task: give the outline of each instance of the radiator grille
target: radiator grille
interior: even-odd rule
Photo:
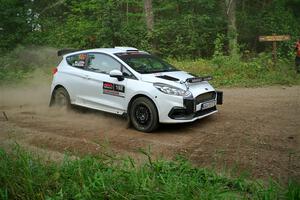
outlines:
[[[199,95],[195,98],[196,100],[196,104],[202,103],[210,100],[214,100],[216,97],[216,92],[206,92],[208,93],[204,93]]]

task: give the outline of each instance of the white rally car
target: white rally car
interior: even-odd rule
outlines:
[[[51,88],[51,96],[50,105],[69,106],[72,104],[117,114],[128,116],[132,125],[139,131],[150,132],[157,128],[159,123],[176,123],[191,122],[217,112],[216,104],[222,104],[223,92],[218,92],[207,82],[212,77],[196,77],[186,72],[181,71],[164,61],[146,52],[130,47],[117,47],[113,48],[103,48],[79,51],[62,50],[57,53],[64,56],[58,67],[53,70],[53,80]]]

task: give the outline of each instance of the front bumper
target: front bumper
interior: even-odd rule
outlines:
[[[208,109],[196,111],[197,112],[191,111],[189,111],[189,110],[185,108],[175,107],[171,110],[168,116],[172,119],[177,120],[193,120],[194,118],[198,119],[202,117],[209,116],[207,115],[212,114],[216,112],[217,112],[217,110],[216,106],[213,107]]]
[[[208,98],[199,95],[198,97],[194,98],[188,97],[190,98],[184,98],[183,101],[183,106],[175,106],[169,111],[168,116],[169,120],[166,120],[162,123],[176,123],[191,122],[204,117],[208,116],[217,112],[217,107],[215,106],[205,109],[203,109],[203,104],[210,102],[216,102],[216,104],[222,104],[223,102],[223,92],[219,91],[216,92],[214,91],[206,93],[206,94],[210,93],[210,97]],[[197,109],[197,107],[199,107],[202,109]],[[198,98],[201,97],[203,98]]]

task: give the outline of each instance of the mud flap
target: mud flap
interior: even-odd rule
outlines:
[[[216,91],[217,93],[217,103],[218,105],[222,105],[223,103],[223,92],[221,91]]]

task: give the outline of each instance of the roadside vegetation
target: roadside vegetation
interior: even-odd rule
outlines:
[[[217,173],[209,169],[193,167],[189,162],[180,157],[174,161],[156,160],[152,160],[148,153],[142,151],[148,158],[148,162],[138,165],[130,158],[118,158],[114,155],[106,156],[86,156],[76,159],[71,159],[67,156],[60,162],[45,161],[35,155],[31,154],[17,146],[9,154],[0,148],[0,199],[84,199],[267,199],[300,199],[300,186],[291,181],[285,188],[270,179],[268,183],[257,181],[244,177],[231,177]]]
[[[207,75],[211,75],[213,78],[212,84],[217,87],[254,87],[276,85],[296,85],[300,83],[300,75],[296,74],[292,60],[284,59],[279,59],[276,65],[273,64],[272,59],[269,54],[260,54],[258,57],[252,58],[248,60],[244,60],[227,56],[218,56],[208,60],[203,59],[179,61],[175,60],[169,60],[173,65],[178,66],[178,68],[196,75],[202,76]]]
[[[295,73],[293,59],[282,58],[274,65],[270,54],[262,53],[256,57],[250,58],[234,58],[229,56],[217,55],[210,59],[183,60],[179,60],[172,58],[164,58],[179,69],[186,71],[199,76],[211,75],[213,78],[212,84],[217,87],[252,87],[274,85],[291,85],[300,84],[300,75]],[[33,78],[33,76],[40,76],[44,78],[38,80],[45,81],[50,80],[52,75],[51,71],[57,65],[60,60],[56,53],[57,49],[46,47],[28,47],[20,46],[9,53],[0,56],[0,61],[2,64],[0,67],[0,84],[23,83]]]

